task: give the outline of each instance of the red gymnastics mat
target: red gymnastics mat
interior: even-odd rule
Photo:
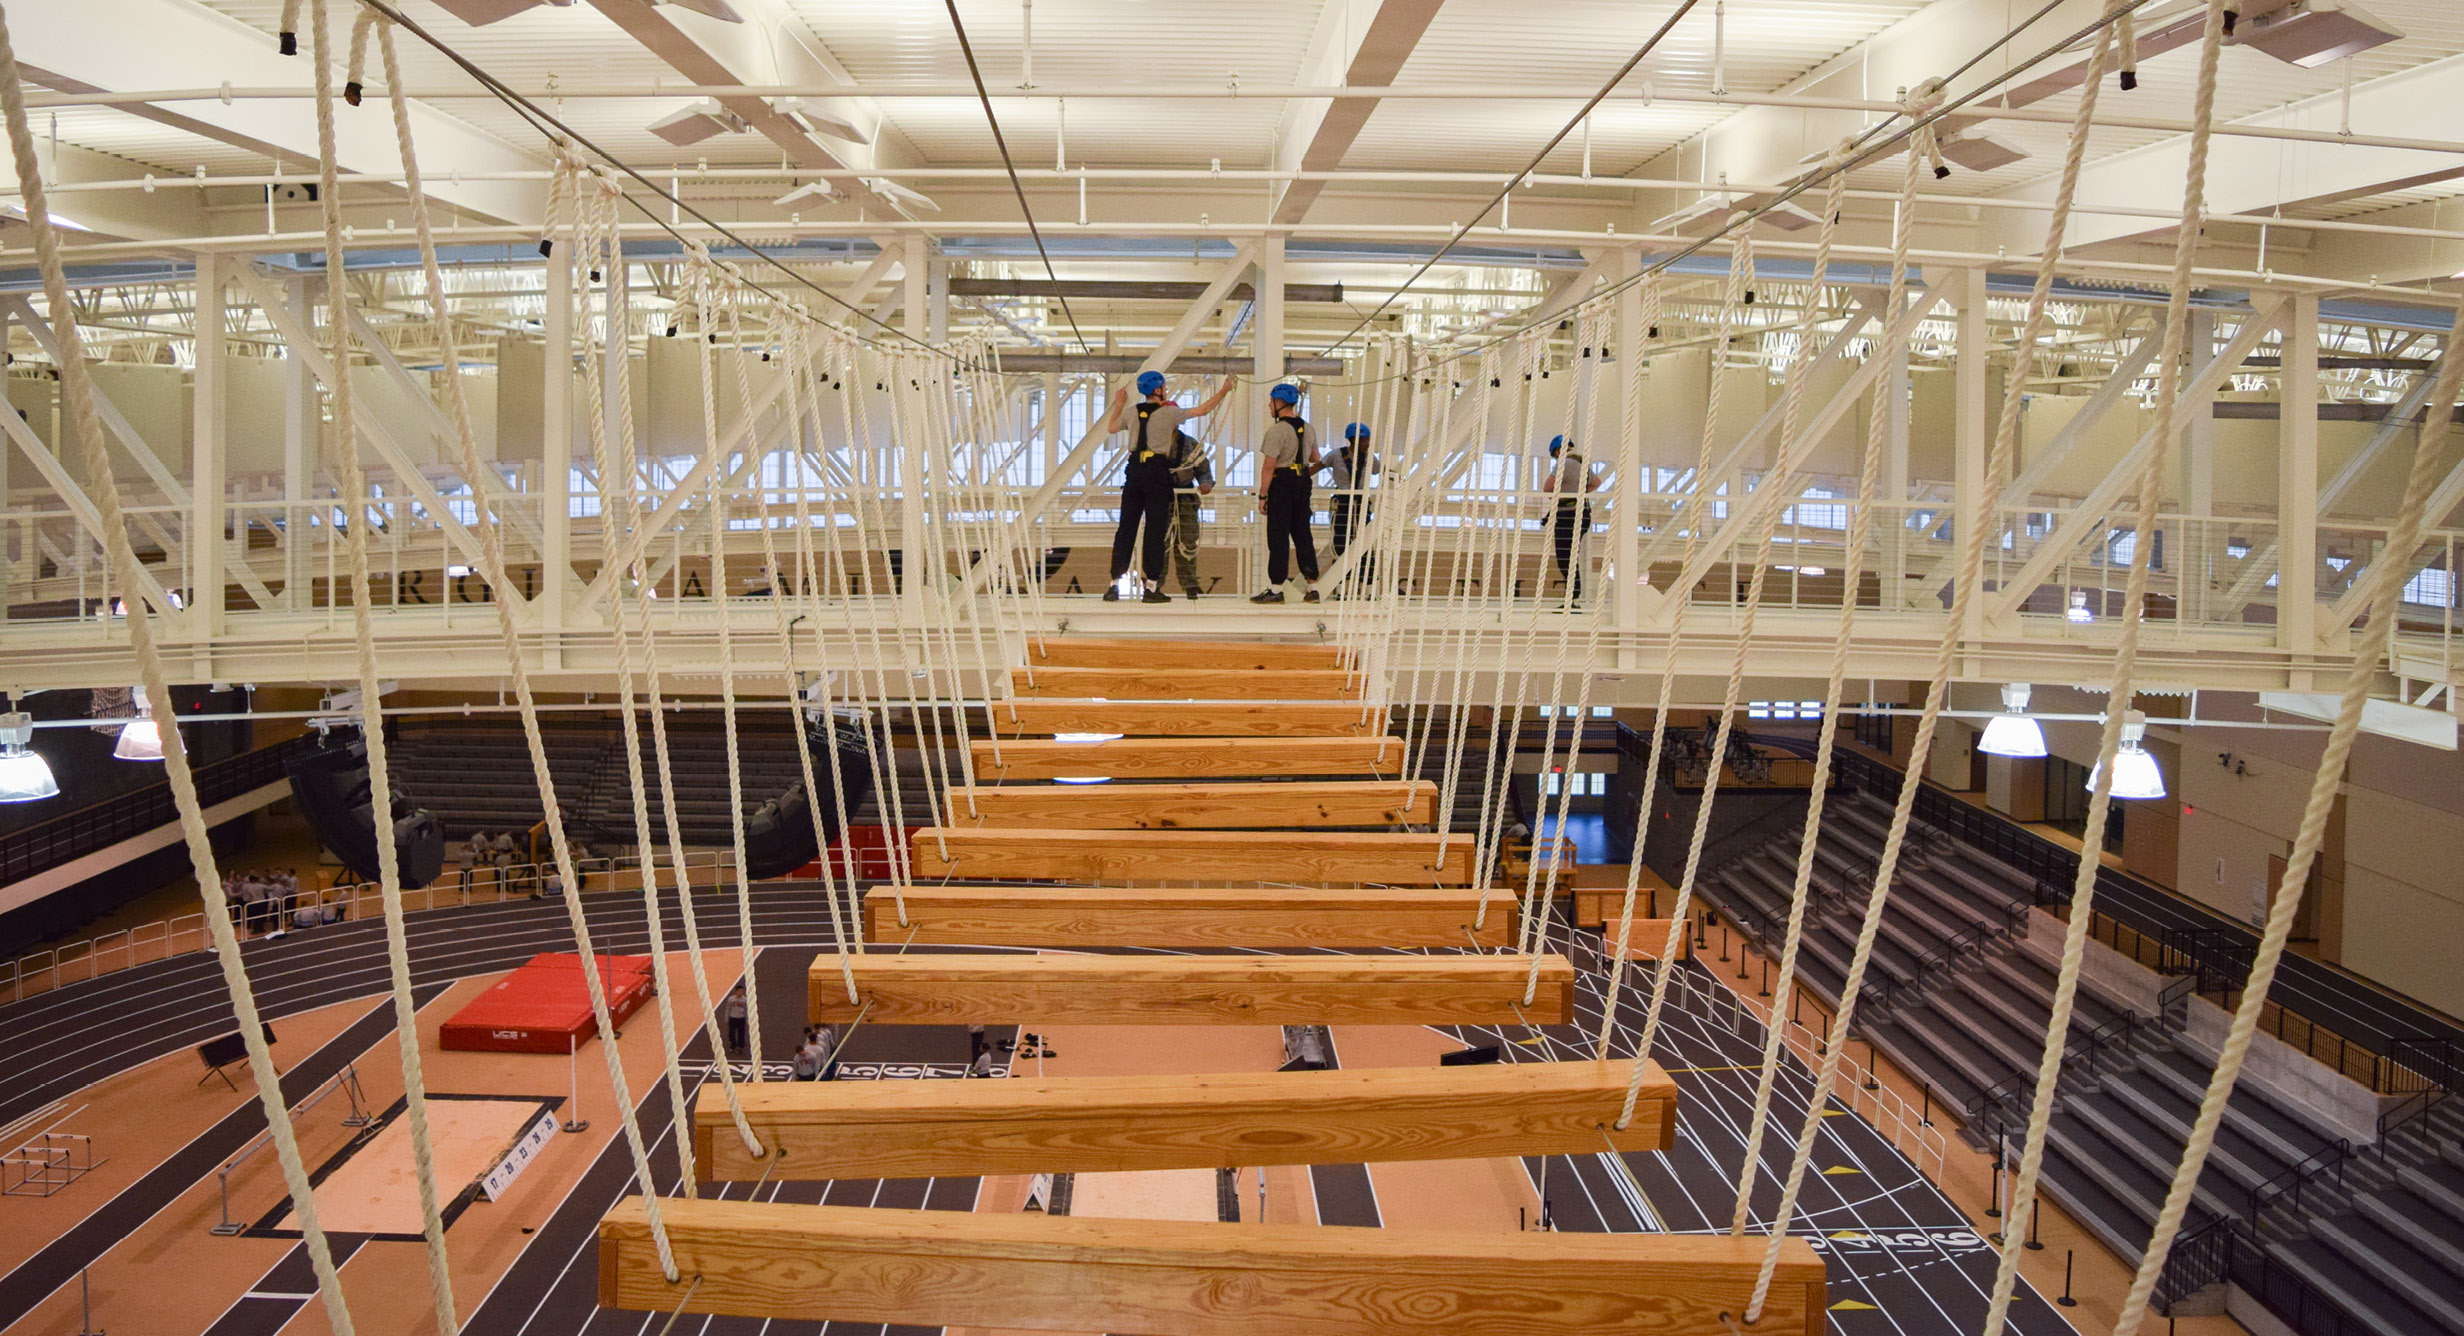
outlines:
[[[564,1053],[593,1037],[595,1026],[580,956],[568,953],[539,954],[458,1011],[442,1027],[441,1046],[446,1050],[511,1052]],[[613,1023],[619,1026],[653,994],[651,966],[647,956],[597,956]]]

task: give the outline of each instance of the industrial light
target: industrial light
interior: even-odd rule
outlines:
[[[1055,741],[1063,743],[1100,743],[1119,739],[1125,735],[1117,733],[1081,732],[1079,733],[1060,733],[1055,735]]]
[[[27,748],[33,731],[30,716],[23,712],[0,713],[0,802],[25,802],[56,796],[60,792],[47,760]]]
[[[1940,151],[1945,160],[1971,172],[1988,172],[2022,160],[2030,156],[2027,150],[2007,139],[1980,128],[1971,129],[1940,142]]]
[[[849,120],[825,110],[814,100],[795,97],[782,97],[773,102],[774,108],[804,130],[859,144],[870,144],[874,140],[872,135]]]
[[[2237,41],[2288,63],[2312,69],[2404,37],[2403,33],[2346,0],[2294,0],[2273,12],[2247,17],[2238,25]]]
[[[438,6],[471,26],[482,26],[494,23],[549,2],[549,0],[436,0]]]
[[[138,717],[124,725],[113,752],[115,759],[143,762],[160,761],[164,759],[163,743],[158,722],[152,716],[146,689],[141,685],[132,690],[132,698]]]
[[[798,187],[773,201],[775,207],[787,207],[806,200],[811,200],[816,203],[832,202],[840,198],[840,193],[826,181],[814,181]]]
[[[2065,616],[2068,621],[2075,624],[2085,624],[2095,621],[2095,614],[2087,605],[2087,595],[2085,590],[2073,590],[2070,594],[2068,607]]]
[[[2141,745],[2147,725],[2143,712],[2126,711],[2119,747],[2114,757],[2116,767],[2111,790],[2113,799],[2162,799],[2167,793],[2157,762]],[[2090,771],[2086,788],[2092,793],[2101,772],[2101,763]]]
[[[655,3],[668,3],[728,22],[743,23],[743,17],[724,0],[651,0]],[[571,3],[571,0],[555,0],[556,3]]]
[[[1987,754],[2025,758],[2044,757],[2047,753],[2041,725],[2025,713],[2032,689],[2025,682],[2002,685],[2001,694],[2007,712],[1988,721],[1976,749]]]
[[[862,178],[862,184],[903,211],[911,207],[938,213],[942,210],[938,203],[921,193],[883,177]]]
[[[647,131],[676,147],[688,146],[723,133],[740,133],[749,129],[745,122],[714,100],[705,99],[650,124]]]
[[[1055,782],[1065,784],[1074,784],[1078,785],[1095,784],[1110,782],[1110,777],[1100,776],[1055,776]]]

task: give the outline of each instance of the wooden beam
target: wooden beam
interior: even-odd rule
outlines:
[[[1520,955],[1234,957],[933,954],[866,953],[850,959],[860,1002],[848,1003],[841,963],[834,955],[816,958],[807,977],[810,1018],[814,1023],[846,1023],[860,1014],[873,1024],[956,1024],[1016,1020],[1047,1024],[1223,1025],[1230,1024],[1563,1024],[1572,1014],[1575,973],[1563,956],[1543,955],[1532,1003],[1522,1006],[1532,962]]]
[[[1239,642],[1077,638],[1054,636],[1027,645],[1026,663],[1034,668],[1065,667],[1128,669],[1188,668],[1227,671],[1342,669],[1348,667],[1347,653],[1338,645],[1311,643]]]
[[[1610,887],[1579,887],[1573,890],[1576,925],[1584,927],[1612,926],[1623,911],[1625,894],[1622,886]],[[1635,903],[1638,923],[1655,912],[1659,903],[1673,897],[1673,890],[1663,885],[1652,885],[1660,879],[1647,873],[1645,883],[1638,888]]]
[[[1475,885],[1474,841],[1460,832],[1444,839],[1434,834],[1371,832],[1287,832],[1265,838],[1253,833],[1217,831],[1099,831],[1004,828],[927,828],[912,838],[914,876],[935,880],[962,877],[1060,880],[1116,884],[1162,881],[1237,882],[1272,881],[1281,884]]]
[[[1630,960],[1658,960],[1665,946],[1669,929],[1669,920],[1636,918],[1633,922],[1625,956]],[[1617,925],[1613,908],[1609,920],[1604,929],[1604,951],[1613,953],[1616,945]],[[1680,937],[1677,958],[1683,960],[1691,954],[1692,936],[1690,932]]]
[[[752,1157],[734,1129],[724,1090],[703,1086],[693,1122],[698,1162],[710,1180],[972,1177],[995,1174],[1158,1170],[1597,1153],[1612,1142],[1622,1151],[1657,1152],[1673,1149],[1679,1087],[1655,1065],[1647,1073],[1634,1119],[1614,1132],[1633,1064],[1617,1062],[1529,1062],[1467,1067],[1376,1068],[1317,1072],[1258,1072],[948,1081],[771,1082],[741,1086],[737,1096],[758,1141],[781,1152],[776,1162]]]
[[[1013,669],[1010,677],[1013,696],[1165,701],[1327,701],[1360,699],[1360,683],[1340,669],[1096,668],[1049,667],[1032,670]]]
[[[613,1206],[598,1228],[600,1306],[656,1313],[677,1311],[805,1321],[1150,1333],[1159,1336],[1387,1336],[1400,1331],[1458,1331],[1490,1336],[1549,1336],[1608,1331],[1655,1336],[1793,1336],[1826,1330],[1824,1264],[1802,1236],[1785,1241],[1774,1286],[1759,1322],[1730,1326],[1749,1299],[1766,1241],[1761,1236],[1470,1232],[1060,1217],[666,1198],[659,1204],[681,1280],[664,1277],[640,1197]]]
[[[1013,886],[909,886],[897,895],[877,886],[864,899],[868,935],[873,941],[949,945],[1280,949],[1442,946],[1503,948],[1511,939],[1517,904],[1512,890],[1249,887],[1206,889],[1149,887],[1116,888]],[[1485,922],[1473,929],[1483,894],[1492,900]]]
[[[1016,786],[977,789],[952,806],[974,810],[953,812],[959,826],[1016,826],[1052,823],[1081,828],[1128,829],[1213,829],[1431,824],[1435,821],[1437,789],[1432,781],[1377,781]]]
[[[1360,738],[1122,738],[1094,743],[1027,740],[974,742],[969,749],[978,781],[993,782],[1091,776],[1156,779],[1226,776],[1248,777],[1399,774],[1404,764],[1404,741],[1396,737]]]
[[[993,723],[1003,736],[1054,735],[1064,733],[1117,733],[1129,736],[1363,736],[1384,734],[1388,728],[1385,708],[1342,702],[1203,703],[1029,698],[996,702]]]

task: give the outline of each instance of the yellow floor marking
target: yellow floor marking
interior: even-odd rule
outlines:
[[[1856,1168],[1844,1166],[1838,1166],[1821,1171],[1824,1176],[1860,1175],[1862,1171]]]
[[[1830,1311],[1880,1311],[1878,1306],[1854,1300],[1843,1300],[1830,1306]]]

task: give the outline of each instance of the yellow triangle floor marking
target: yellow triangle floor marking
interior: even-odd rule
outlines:
[[[1830,1311],[1880,1311],[1878,1306],[1854,1300],[1843,1300],[1830,1306]]]
[[[1821,1116],[1825,1118],[1839,1116],[1849,1116],[1851,1111],[1844,1109],[1833,1109],[1824,1111]]]
[[[1846,1240],[1853,1241],[1866,1239],[1866,1235],[1855,1231],[1841,1230],[1828,1237],[1837,1240]]]
[[[1839,1176],[1860,1174],[1861,1170],[1852,1167],[1838,1166],[1822,1170],[1823,1176]]]

